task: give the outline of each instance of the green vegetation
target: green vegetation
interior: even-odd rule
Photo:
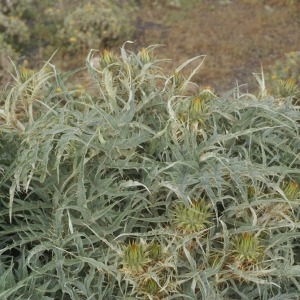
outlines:
[[[271,70],[270,71],[270,76],[272,80],[291,80],[295,81],[296,84],[300,84],[300,74],[299,70],[300,58],[300,51],[296,52],[290,52],[285,54],[285,59],[281,61],[276,61]]]
[[[60,57],[64,60],[68,60],[70,65],[70,56],[85,56],[89,49],[110,47],[121,40],[125,38],[129,38],[132,31],[129,17],[133,10],[131,1],[122,4],[118,1],[95,0],[89,1],[85,4],[80,1],[73,1],[63,0],[54,2],[52,1],[39,1],[35,0],[21,1],[11,0],[13,1],[2,1],[0,11],[0,80],[7,80],[7,70],[10,66],[7,60],[7,56],[14,60],[23,60],[30,57],[31,61],[41,60],[49,56],[59,48]]]
[[[128,51],[124,45],[119,56],[107,50],[99,54],[92,50],[87,57],[85,71],[90,83],[84,91],[69,90],[67,86],[70,75],[76,72],[60,73],[49,61],[38,71],[15,67],[14,82],[1,93],[0,108],[1,123],[0,166],[2,177],[0,184],[0,299],[7,299],[251,299],[297,299],[300,292],[299,270],[300,166],[299,107],[297,103],[299,92],[296,85],[286,87],[286,83],[280,83],[275,94],[265,86],[264,78],[257,76],[259,90],[256,94],[242,93],[238,87],[219,96],[209,89],[199,89],[192,79],[202,64],[203,56],[191,59],[176,69],[171,76],[163,69],[161,60],[155,59],[152,46],[135,53]],[[188,77],[183,75],[184,68],[198,61],[198,65]]]
[[[233,16],[231,1],[218,1],[214,4],[191,0],[119,1],[93,0],[89,2],[60,0],[53,4],[47,0],[5,1],[0,6],[0,80],[3,87],[0,97],[0,299],[94,300],[103,299],[298,299],[300,292],[299,220],[300,216],[300,144],[299,127],[300,121],[299,52],[287,52],[285,61],[277,60],[267,74],[254,74],[259,86],[253,93],[244,92],[238,87],[219,95],[211,87],[199,87],[198,71],[203,65],[204,55],[190,59],[174,70],[174,63],[154,57],[155,46],[129,52],[130,42],[125,43],[118,55],[109,49],[132,37],[135,17],[153,10],[141,23],[142,31],[153,25],[153,35],[166,40],[166,52],[172,57],[178,47],[178,35],[185,41],[184,56],[205,45],[210,49],[220,49],[243,62],[245,50],[261,39],[254,33],[255,42],[240,43],[241,30],[236,39],[221,39],[214,32],[226,37],[226,25],[240,24]],[[247,24],[248,36],[259,28],[272,29],[271,22],[285,24],[286,14],[281,19],[277,7],[286,7],[296,16],[298,0],[273,1],[271,6],[256,0],[242,0],[241,15],[256,5],[261,8],[253,20],[254,28]],[[197,9],[190,30],[177,27],[175,37],[166,33],[165,26],[180,26],[178,20],[187,20],[196,5],[200,10],[208,9],[213,15],[202,14],[200,32]],[[251,49],[261,58],[276,51],[274,43],[268,41],[268,48]],[[219,60],[215,61],[220,76],[228,78]],[[222,27],[214,31],[210,20],[220,20]],[[36,62],[52,55],[58,50],[41,68]],[[87,52],[86,66],[78,65]],[[152,22],[154,17],[165,25]]]

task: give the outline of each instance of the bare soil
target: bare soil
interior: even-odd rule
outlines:
[[[171,72],[183,62],[190,58],[200,55],[206,56],[199,73],[194,77],[194,81],[203,86],[210,86],[217,91],[221,91],[235,87],[237,83],[241,85],[245,84],[245,89],[252,90],[256,85],[255,80],[252,73],[261,73],[261,66],[266,74],[276,60],[284,59],[284,54],[293,51],[300,51],[300,1],[296,0],[293,5],[287,0],[268,1],[258,0],[209,0],[205,1],[197,0],[188,0],[180,6],[172,5],[159,5],[159,1],[141,1],[141,8],[136,17],[135,26],[136,30],[133,36],[135,42],[134,47],[146,47],[153,44],[164,44],[156,53],[159,58],[171,58],[172,62],[165,65]]]

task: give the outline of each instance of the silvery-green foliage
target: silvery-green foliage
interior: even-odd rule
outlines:
[[[267,94],[260,98],[240,92],[238,88],[220,97],[216,95],[203,99],[203,89],[190,96],[191,75],[178,81],[163,72],[150,47],[134,53],[122,46],[120,55],[91,51],[87,59],[86,68],[91,80],[90,86],[80,94],[66,89],[67,75],[59,74],[49,61],[38,73],[29,73],[22,82],[17,69],[16,84],[2,94],[0,165],[2,179],[0,189],[0,299],[280,299],[291,299],[299,293],[299,204],[299,147],[299,108],[288,98],[281,100]],[[202,57],[197,57],[180,66],[173,74],[177,74],[192,61],[202,62]],[[179,216],[183,214],[191,215],[197,224],[192,224]],[[192,104],[196,96],[200,109],[196,116]],[[203,208],[195,211],[199,202]]]

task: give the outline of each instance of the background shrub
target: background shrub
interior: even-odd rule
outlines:
[[[122,2],[118,1],[90,1],[87,3],[80,1],[69,1],[65,0],[56,2],[28,0],[29,1],[4,1],[0,9],[0,44],[1,48],[0,57],[0,76],[7,76],[8,57],[21,64],[24,59],[41,60],[52,55],[55,50],[60,49],[60,57],[70,57],[76,53],[77,56],[84,55],[92,48],[105,48],[111,46],[116,42],[124,41],[131,31],[131,25],[129,15],[133,7],[131,1]]]
[[[103,1],[91,1],[85,4],[77,5],[72,6],[69,13],[64,16],[63,23],[58,30],[57,35],[64,50],[71,54],[75,54],[82,53],[83,50],[94,48],[98,49],[110,46],[121,37],[127,36],[130,30],[129,6],[114,2],[102,0]],[[64,14],[64,11],[59,13]]]

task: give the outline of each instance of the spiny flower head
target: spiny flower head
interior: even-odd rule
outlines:
[[[300,186],[296,182],[289,180],[291,181],[285,182],[282,185],[282,189],[285,195],[289,200],[294,201],[298,199],[300,199]]]
[[[25,67],[26,66],[21,66],[19,69],[19,79],[21,83],[25,83],[27,81],[34,75],[34,71]]]
[[[103,68],[107,67],[114,63],[118,61],[118,59],[112,52],[105,49],[101,55],[100,60],[99,58],[100,64],[100,66]]]
[[[153,60],[152,57],[149,52],[146,48],[142,48],[139,52],[138,55],[140,59],[143,64],[146,64],[152,61]]]
[[[179,203],[174,205],[171,216],[171,221],[176,229],[184,233],[194,233],[199,232],[205,229],[207,224],[210,224],[209,219],[212,215],[210,211],[210,206],[211,205],[207,204],[203,199],[199,201],[192,201],[191,205],[187,206],[183,203]]]
[[[258,263],[262,260],[264,252],[259,240],[254,234],[246,232],[238,235],[235,237],[231,244],[231,252],[234,263],[235,261],[241,268],[245,268]]]
[[[129,271],[133,273],[138,273],[143,272],[143,271],[145,267],[151,260],[149,257],[149,252],[147,249],[146,245],[143,243],[138,243],[134,241],[128,244],[128,245],[124,247],[122,255],[122,261],[123,269]]]

